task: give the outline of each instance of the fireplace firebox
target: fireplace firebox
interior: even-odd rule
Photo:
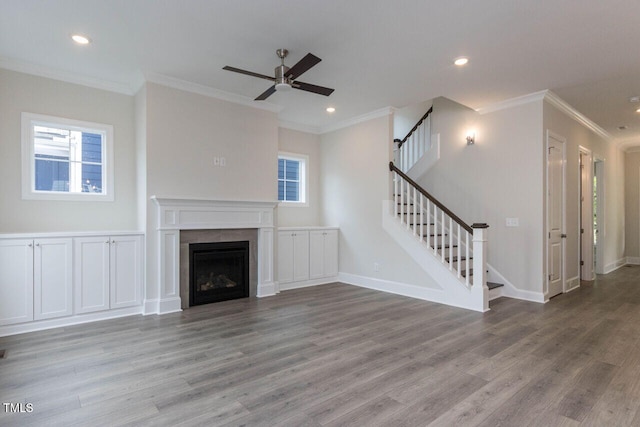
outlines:
[[[193,306],[240,298],[249,297],[249,241],[198,243],[189,245],[190,276],[189,281],[190,290],[189,297],[189,305]]]

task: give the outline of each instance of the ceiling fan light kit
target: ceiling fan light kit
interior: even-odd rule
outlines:
[[[274,73],[275,77],[271,77],[264,75],[228,66],[223,67],[224,70],[231,71],[256,77],[272,81],[275,84],[269,88],[254,100],[264,100],[277,91],[288,91],[292,88],[328,96],[335,90],[333,89],[306,83],[295,80],[298,77],[321,61],[321,59],[310,53],[309,53],[291,68],[284,64],[285,59],[289,53],[287,49],[279,49],[275,52],[281,60],[281,64],[275,68]]]

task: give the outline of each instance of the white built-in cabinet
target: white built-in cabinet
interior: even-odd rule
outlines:
[[[0,325],[10,325],[82,314],[86,313],[142,305],[143,262],[144,252],[142,234],[130,235],[102,235],[28,238],[0,238]]]
[[[338,273],[338,228],[325,228],[313,227],[311,228],[287,228],[278,230],[278,279],[281,289],[290,289],[299,285],[306,285],[318,283],[328,278],[335,278]]]
[[[74,238],[75,250],[74,264],[76,289],[75,294],[75,313],[85,313],[133,306],[141,304],[141,290],[143,262],[142,236],[132,235],[130,236],[103,236]]]
[[[72,289],[72,238],[43,238],[41,239],[18,239],[0,240],[0,326],[71,315],[73,311]]]
[[[338,231],[334,229],[326,230],[314,230],[309,232],[310,250],[309,256],[310,260],[309,275],[310,279],[314,279],[326,277],[335,277],[338,273]]]

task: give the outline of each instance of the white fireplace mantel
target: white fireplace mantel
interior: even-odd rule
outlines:
[[[274,281],[274,209],[278,202],[264,201],[245,201],[161,198],[153,195],[151,198],[157,208],[157,240],[158,273],[160,288],[160,299],[157,304],[145,305],[145,313],[154,312],[159,314],[180,311],[181,303],[179,291],[179,262],[180,230],[189,230],[200,229],[204,230],[253,228],[258,229],[258,278],[257,297],[263,297],[278,294],[277,285]]]

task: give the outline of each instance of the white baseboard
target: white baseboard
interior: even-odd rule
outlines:
[[[577,289],[580,287],[580,279],[579,275],[574,277],[570,278],[565,281],[566,288],[564,292],[567,293]]]
[[[428,288],[410,284],[363,276],[340,272],[338,276],[338,281],[344,283],[361,287],[413,298],[434,302],[469,309],[467,307],[456,305],[451,302],[444,291],[440,289]]]
[[[323,278],[307,280],[305,281],[284,283],[280,283],[280,290],[283,291],[302,288],[321,285],[325,284],[332,283],[339,281],[338,275],[333,277]]]
[[[28,322],[20,324],[0,326],[0,337],[61,327],[87,323],[129,316],[142,314],[143,310],[143,306],[139,306],[82,314],[59,318]]]
[[[627,258],[622,258],[612,263],[606,264],[604,270],[604,274],[607,274],[612,272],[624,266],[627,262]]]
[[[278,288],[276,282],[270,282],[268,283],[259,283],[258,286],[258,290],[256,291],[256,295],[258,298],[271,297],[278,294]]]
[[[635,265],[640,265],[640,257],[627,257],[626,260],[626,264]]]
[[[145,299],[143,303],[143,309],[142,314],[145,315],[150,315],[157,314],[159,311],[159,299]]]
[[[489,272],[490,281],[503,284],[502,296],[533,302],[543,303],[547,302],[543,293],[519,289],[508,280],[497,270],[489,264],[486,265]]]
[[[159,310],[157,314],[166,314],[171,313],[178,312],[182,311],[181,304],[181,297],[173,297],[171,298],[161,299],[159,302]]]

